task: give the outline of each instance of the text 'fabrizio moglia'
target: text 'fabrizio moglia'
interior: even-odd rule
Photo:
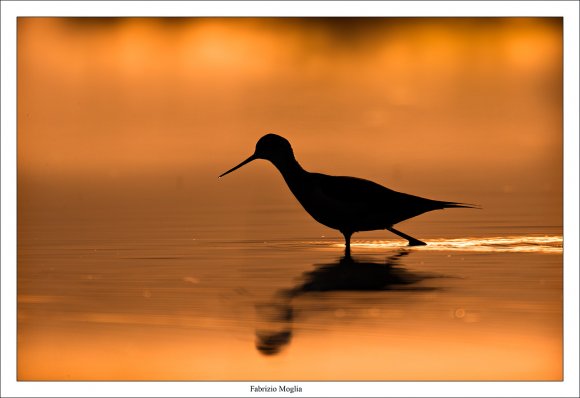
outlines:
[[[280,385],[276,387],[277,386],[257,386],[251,385],[250,388],[251,392],[272,392],[289,393],[302,392],[302,387],[301,387],[297,385],[290,386]]]

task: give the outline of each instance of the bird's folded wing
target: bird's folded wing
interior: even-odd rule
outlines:
[[[414,196],[394,191],[371,181],[354,177],[318,175],[318,184],[323,194],[338,201],[354,204],[378,205],[395,204],[403,200],[408,200]]]

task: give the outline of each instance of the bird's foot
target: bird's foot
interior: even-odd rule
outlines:
[[[410,240],[409,241],[408,246],[425,246],[428,244],[424,242],[416,239],[412,239]]]

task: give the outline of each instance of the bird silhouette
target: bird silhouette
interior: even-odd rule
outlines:
[[[254,153],[238,165],[219,176],[220,178],[257,159],[269,160],[280,172],[291,191],[306,211],[319,223],[341,232],[345,239],[345,255],[350,257],[350,241],[352,234],[358,232],[385,229],[407,240],[409,246],[419,246],[427,244],[392,227],[398,223],[429,211],[451,208],[479,208],[474,205],[461,203],[433,200],[395,191],[371,181],[355,177],[335,176],[309,172],[303,169],[295,158],[292,148],[288,140],[276,134],[267,134],[258,140]]]

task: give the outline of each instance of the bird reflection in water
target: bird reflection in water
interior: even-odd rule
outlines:
[[[350,257],[344,257],[335,263],[320,265],[313,271],[304,274],[302,282],[293,288],[278,290],[271,301],[256,305],[256,311],[258,319],[258,326],[256,330],[256,347],[261,354],[268,355],[276,355],[291,342],[293,331],[292,327],[295,317],[294,300],[309,293],[319,293],[339,291],[391,291],[395,290],[416,291],[432,290],[435,288],[417,286],[413,285],[427,278],[441,277],[433,274],[411,272],[400,266],[399,261],[411,252],[402,250],[386,259],[384,263],[376,263],[368,260],[358,261]]]

